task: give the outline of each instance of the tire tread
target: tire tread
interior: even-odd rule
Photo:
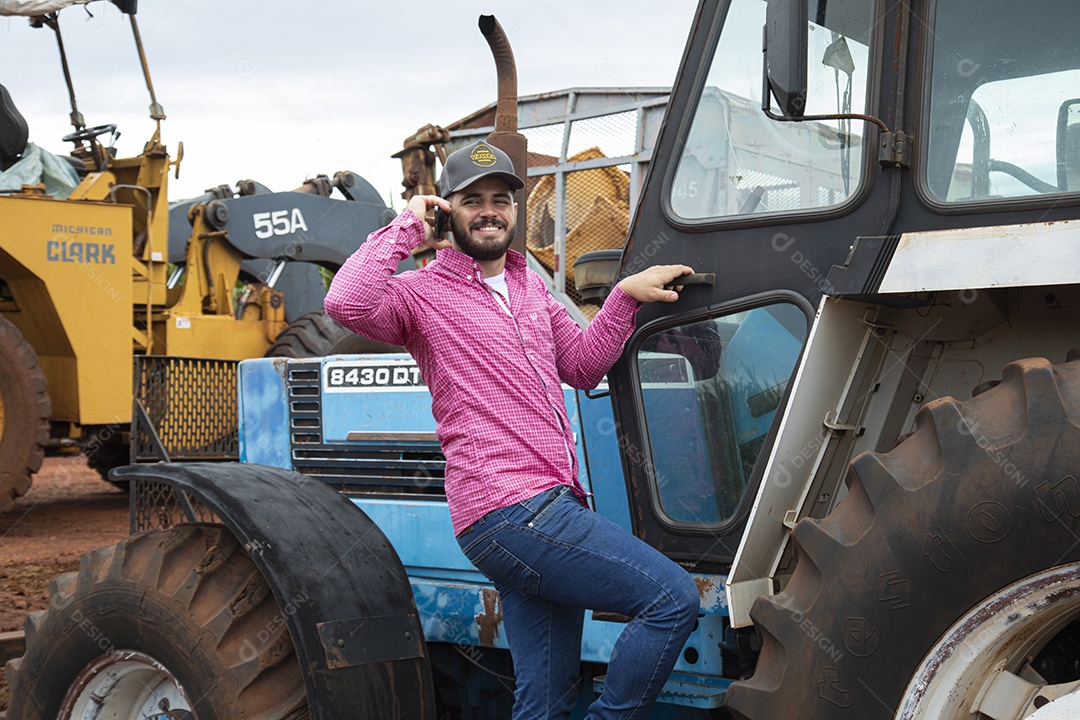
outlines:
[[[8,663],[6,670],[12,698],[9,720],[29,720],[54,711],[62,693],[50,667],[58,657],[70,654],[73,640],[84,659],[70,661],[82,666],[101,652],[78,633],[67,633],[75,611],[96,628],[131,626],[135,644],[145,642],[142,616],[127,618],[107,610],[105,615],[93,614],[110,592],[143,598],[170,613],[169,625],[192,645],[185,647],[158,638],[169,646],[156,652],[178,652],[173,663],[191,663],[186,672],[205,673],[214,679],[204,699],[196,700],[196,712],[213,710],[210,716],[219,720],[249,718],[284,720],[307,716],[304,684],[288,628],[276,621],[281,613],[261,574],[230,533],[219,525],[189,524],[166,530],[152,530],[126,538],[118,544],[83,555],[78,572],[63,575],[50,582],[50,608],[33,614],[26,621],[26,655]],[[191,612],[198,602],[219,608],[218,613]],[[154,648],[130,647],[147,653],[155,657]],[[212,593],[218,596],[212,603],[206,597]]]
[[[1027,359],[1006,365],[1001,384],[962,404],[948,397],[929,403],[917,413],[915,433],[888,453],[864,453],[853,461],[846,477],[850,492],[824,520],[802,520],[793,532],[797,563],[784,592],[756,600],[750,612],[763,644],[753,676],[730,686],[726,706],[739,720],[765,720],[796,716],[810,720],[869,720],[893,717],[888,704],[897,702],[909,675],[930,645],[975,602],[1024,576],[1080,556],[1076,547],[1062,556],[1054,549],[1056,534],[1080,533],[1080,518],[1073,519],[1071,528],[1040,522],[1032,491],[1049,472],[1064,473],[1076,464],[1080,442],[1080,361],[1056,366],[1043,359]],[[964,528],[965,514],[988,502],[1010,513],[1011,523],[999,540],[980,540]],[[879,593],[880,581],[894,568],[910,579],[911,602],[895,613]],[[867,655],[854,656],[846,630],[854,619],[861,636],[880,631],[880,644]],[[950,567],[933,567],[923,544],[937,532],[947,540]],[[1000,450],[1030,482],[1019,482],[992,453]],[[827,702],[830,690],[846,693]],[[825,657],[834,645],[841,657]]]
[[[21,383],[25,395],[19,398],[8,398],[12,407],[5,407],[5,421],[10,427],[0,429],[0,436],[15,436],[11,422],[16,418],[24,424],[20,429],[26,443],[18,445],[5,448],[0,438],[0,514],[9,511],[14,507],[15,499],[25,494],[32,485],[32,477],[41,467],[50,432],[51,403],[47,390],[47,382],[36,353],[14,325],[0,316],[0,377],[15,378],[9,389],[14,389],[14,383]]]

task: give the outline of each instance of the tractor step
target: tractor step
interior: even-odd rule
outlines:
[[[727,687],[733,680],[678,672],[673,672],[657,697],[658,703],[701,708],[716,708],[724,706]],[[601,694],[605,685],[606,675],[594,677],[594,690]]]
[[[25,652],[25,633],[22,631],[13,631],[9,632],[0,633],[0,668],[8,661],[22,656]]]

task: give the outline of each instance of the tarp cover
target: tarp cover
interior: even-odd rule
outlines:
[[[54,12],[70,6],[87,4],[91,0],[0,0],[0,15],[7,16],[36,16]]]
[[[62,158],[40,148],[32,143],[28,143],[21,159],[5,171],[0,172],[0,190],[9,190],[18,191],[22,185],[35,185],[44,183],[47,194],[59,199],[67,198],[80,181],[73,167]]]

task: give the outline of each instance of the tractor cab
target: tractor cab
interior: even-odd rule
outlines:
[[[716,283],[687,286],[677,303],[645,305],[625,352],[609,375],[634,533],[696,571],[723,574],[730,625],[741,662],[756,668],[750,681],[733,684],[727,702],[736,717],[864,718],[903,706],[919,708],[904,717],[1026,716],[993,705],[986,667],[1006,667],[1005,680],[1025,675],[1025,659],[1005,648],[1021,631],[979,631],[999,645],[955,654],[987,659],[985,668],[944,659],[971,630],[970,619],[1049,567],[1076,559],[1041,547],[1073,543],[1075,480],[1062,451],[1076,409],[1072,386],[1080,322],[1080,51],[1073,36],[1080,6],[1049,3],[829,0],[703,0],[698,10],[615,280],[654,264],[686,263]],[[680,353],[696,369],[682,406],[653,402],[647,388],[652,352]],[[1047,658],[1075,644],[1044,615],[1026,626]],[[1032,659],[1041,688],[1077,679]],[[1044,518],[1065,519],[1061,537],[1041,534]],[[581,257],[577,276],[589,277],[594,256]],[[970,672],[970,692],[952,692]],[[674,417],[693,417],[694,433]],[[609,257],[595,257],[598,276]]]
[[[1080,54],[1061,21],[1062,7],[1034,9],[1004,2],[975,11],[965,3],[914,3],[885,8],[877,2],[703,1],[687,45],[687,54],[621,260],[620,278],[656,263],[683,263],[716,276],[715,285],[689,286],[676,306],[644,306],[626,354],[610,374],[619,424],[641,453],[624,462],[636,533],[681,560],[716,569],[731,568],[759,488],[813,464],[836,430],[827,419],[786,462],[766,471],[799,363],[823,298],[869,296],[901,234],[1070,219],[1077,216],[1077,138],[1080,134]],[[689,412],[700,417],[711,465],[686,464],[666,449],[686,441],[685,434],[648,403],[642,380],[644,354],[663,346],[686,348],[686,357],[716,356],[707,373],[696,375],[697,398]],[[889,300],[892,305],[931,307],[935,298],[914,292]],[[611,260],[587,254],[577,261],[583,277]],[[893,422],[886,435],[862,446],[890,448],[903,423]],[[972,274],[957,290],[989,285],[996,278]],[[964,264],[964,258],[925,256],[925,263]],[[821,491],[823,509],[835,504],[835,491]],[[692,500],[709,487],[707,505]]]

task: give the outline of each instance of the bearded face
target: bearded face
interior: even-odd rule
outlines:
[[[451,226],[454,244],[460,251],[481,262],[497,260],[504,255],[514,239],[516,230],[516,207],[506,182],[492,176],[478,180],[452,197]]]
[[[480,262],[496,260],[504,255],[512,243],[516,233],[516,228],[513,222],[493,221],[487,218],[477,219],[466,225],[452,213],[451,220],[451,227],[457,247],[467,255]]]

